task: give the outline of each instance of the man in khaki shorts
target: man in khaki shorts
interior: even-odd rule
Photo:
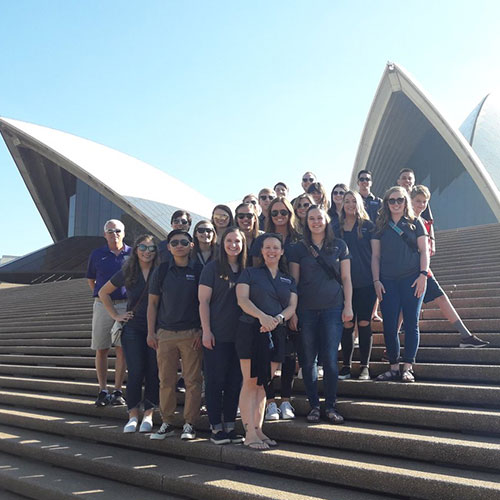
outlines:
[[[131,253],[131,248],[123,243],[125,228],[121,221],[114,219],[107,221],[104,226],[104,236],[108,244],[93,251],[90,256],[86,276],[94,298],[92,325],[92,337],[91,348],[96,351],[95,363],[99,388],[99,392],[95,405],[101,407],[109,404],[116,405],[124,405],[125,401],[123,397],[122,387],[126,366],[124,355],[121,345],[116,345],[115,386],[114,392],[110,395],[107,388],[108,356],[109,350],[112,344],[111,337],[111,329],[114,321],[109,315],[98,297],[99,290],[113,275],[121,269],[122,265]],[[110,295],[117,311],[121,313],[126,311],[127,300],[125,288],[121,287]]]

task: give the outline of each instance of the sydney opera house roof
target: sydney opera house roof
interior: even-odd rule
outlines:
[[[423,90],[407,72],[393,63],[388,63],[381,80],[366,121],[351,177],[351,187],[356,188],[357,172],[363,168],[373,172],[373,191],[381,195],[387,188],[395,184],[400,170],[404,167],[414,169],[417,183],[428,186],[432,195],[431,203],[437,229],[448,229],[496,222],[500,221],[500,108],[497,101],[487,96],[465,121],[461,129],[463,133],[451,126]]]

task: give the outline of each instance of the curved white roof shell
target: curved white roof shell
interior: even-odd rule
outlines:
[[[415,171],[417,183],[427,184],[432,194],[432,206],[438,221],[443,213],[441,229],[491,222],[500,221],[500,192],[492,177],[478,155],[460,132],[452,126],[439,111],[425,92],[403,68],[393,63],[388,63],[383,74],[365,124],[351,176],[351,187],[356,188],[357,171],[364,169],[371,170],[374,178],[373,191],[380,195],[389,187],[395,184],[400,169],[407,166]],[[484,211],[484,218],[480,219],[467,212],[467,205]],[[466,198],[456,199],[458,191]],[[453,221],[453,213],[456,220],[458,214],[462,219]],[[497,141],[496,148],[500,146]]]
[[[133,157],[97,143],[64,132],[25,122],[0,117],[0,131],[39,210],[53,239],[57,241],[67,236],[67,229],[64,225],[64,219],[59,212],[69,210],[58,200],[67,194],[71,176],[81,180],[109,200],[158,237],[165,238],[170,228],[171,213],[180,208],[192,213],[194,221],[209,216],[214,205],[212,201],[181,181],[154,167]],[[48,181],[43,179],[39,172],[46,172]]]

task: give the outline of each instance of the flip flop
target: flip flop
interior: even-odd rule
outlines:
[[[278,445],[278,444],[275,440],[268,438],[261,440],[270,447],[277,447]]]
[[[247,444],[245,441],[244,446],[250,449],[258,451],[261,451],[269,449],[269,445],[263,441],[255,441]]]

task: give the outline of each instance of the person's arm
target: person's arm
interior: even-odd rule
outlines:
[[[156,333],[156,328],[157,312],[160,299],[160,295],[154,295],[150,293],[148,295],[147,319],[148,331],[147,338],[147,342],[148,346],[154,349],[158,349],[158,345]]]
[[[371,261],[371,265],[373,281],[376,294],[379,301],[383,301],[383,294],[385,293],[385,289],[380,279],[380,240],[376,239],[372,239],[371,242],[372,254]]]
[[[429,240],[427,235],[422,235],[417,238],[417,242],[420,255],[420,271],[424,271],[428,272],[429,268],[429,246],[428,242]],[[415,287],[415,293],[414,293],[416,297],[421,297],[425,291],[426,288],[427,276],[419,272],[419,275],[412,285],[412,287]]]
[[[275,329],[279,322],[276,318],[266,314],[254,305],[249,297],[250,293],[250,285],[243,283],[238,283],[236,286],[236,293],[238,304],[243,311],[247,314],[258,319],[262,327],[267,331],[271,331]]]
[[[95,279],[87,279],[88,284],[92,292],[92,294],[94,293],[95,285],[96,282]]]
[[[285,320],[286,321],[291,320],[292,317],[295,316],[295,313],[297,305],[297,294],[293,292],[291,292],[289,303],[288,305],[280,314],[284,316]],[[279,318],[274,317],[279,320]]]
[[[212,288],[206,285],[200,284],[198,289],[199,309],[201,323],[203,335],[202,336],[202,342],[204,347],[211,350],[215,345],[215,337],[211,331],[210,322],[210,303],[212,295]]]
[[[107,311],[110,316],[116,321],[121,322],[126,322],[133,317],[133,312],[129,311],[119,314],[114,307],[112,300],[110,295],[118,288],[112,284],[110,280],[100,289],[98,294],[101,301],[104,307]]]
[[[295,262],[290,262],[289,265],[290,273],[294,279],[297,285],[298,285],[300,277],[300,264]],[[290,329],[294,331],[298,331],[298,317],[295,311],[294,313],[290,319],[288,325]]]
[[[344,298],[344,306],[342,314],[342,321],[345,322],[351,321],[353,318],[352,301],[352,292],[351,269],[351,263],[350,259],[346,258],[340,262],[340,266],[341,276],[343,286]]]
[[[435,236],[433,224],[430,226],[429,235],[429,255],[431,256],[435,255],[436,252],[435,247]]]

